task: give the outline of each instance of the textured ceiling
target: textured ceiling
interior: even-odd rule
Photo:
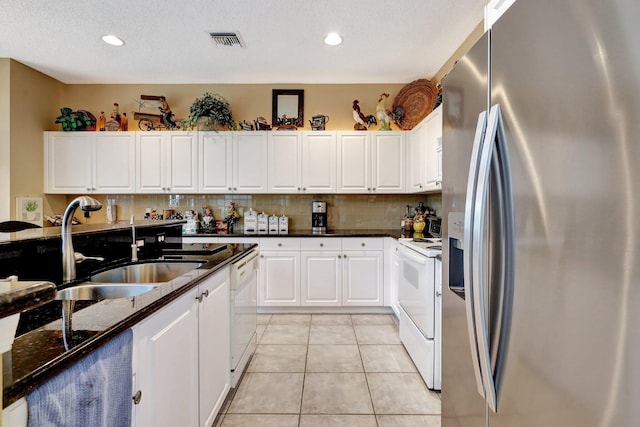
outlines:
[[[12,58],[65,83],[400,83],[433,76],[482,19],[485,0],[395,0],[391,1],[317,0],[158,0],[154,1],[94,0],[0,0],[0,57]],[[208,36],[211,31],[238,31],[247,47],[242,49],[217,48]],[[344,43],[336,47],[325,46],[322,39],[331,30],[343,35]],[[116,34],[126,41],[123,47],[112,47],[101,41],[101,36],[108,33]]]

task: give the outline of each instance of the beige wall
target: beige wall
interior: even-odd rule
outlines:
[[[357,98],[362,111],[365,115],[374,114],[379,95],[384,92],[390,94],[386,107],[391,110],[394,98],[405,84],[352,84],[330,85],[279,85],[257,84],[171,84],[163,85],[156,85],[66,85],[60,107],[67,106],[75,110],[84,109],[92,112],[97,118],[102,110],[109,115],[113,108],[113,103],[119,103],[121,113],[126,112],[130,123],[129,130],[137,130],[137,124],[133,119],[133,113],[138,110],[137,101],[141,94],[150,95],[164,95],[177,118],[185,118],[193,101],[207,92],[217,93],[226,98],[230,105],[234,119],[238,122],[245,120],[252,123],[258,116],[265,117],[271,124],[272,110],[272,89],[304,89],[304,111],[305,129],[310,130],[309,119],[314,115],[321,113],[330,117],[326,130],[353,130],[352,102]],[[60,130],[59,125],[54,125],[45,130]]]
[[[10,130],[11,148],[11,214],[15,217],[15,198],[27,196],[36,197],[44,197],[44,209],[45,214],[62,209],[65,202],[65,197],[52,195],[45,197],[43,193],[43,165],[44,159],[42,130],[51,126],[59,113],[58,104],[65,86],[61,83],[12,59],[11,64],[11,126]]]
[[[468,52],[468,51],[480,38],[484,33],[484,21],[481,21],[472,32],[458,48],[453,54],[434,76],[432,79],[433,82],[442,82],[442,80],[453,68],[458,60]]]

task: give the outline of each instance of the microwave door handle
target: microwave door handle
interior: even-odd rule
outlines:
[[[480,366],[478,341],[477,334],[477,325],[474,307],[475,280],[473,276],[472,260],[473,258],[473,228],[475,211],[474,207],[475,203],[480,154],[483,144],[486,127],[486,112],[484,111],[479,114],[474,140],[469,168],[465,209],[463,253],[464,295],[468,335],[474,372],[478,392],[484,399],[485,395],[484,388]]]

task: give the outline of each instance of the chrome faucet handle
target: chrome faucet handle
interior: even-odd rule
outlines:
[[[76,263],[80,263],[86,260],[93,260],[102,262],[105,259],[102,257],[98,257],[86,256],[81,253],[77,252],[74,253],[74,258]]]

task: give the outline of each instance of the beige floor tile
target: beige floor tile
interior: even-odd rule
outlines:
[[[418,427],[416,426],[425,427],[441,427],[441,418],[437,415],[377,415],[378,427]]]
[[[302,414],[373,414],[373,406],[368,391],[366,379],[364,373],[307,373],[305,377],[302,410]]]
[[[271,314],[258,314],[257,317],[257,324],[260,325],[264,325],[268,324],[272,316]]]
[[[352,314],[352,321],[354,325],[391,325],[395,324],[392,316],[387,314]]]
[[[440,414],[441,408],[441,402],[436,393],[429,391],[418,373],[366,373],[369,388],[374,405],[376,414],[416,414],[435,415]]]
[[[261,344],[307,344],[309,336],[309,326],[299,325],[279,325],[269,324],[264,333],[261,340]]]
[[[344,325],[311,325],[309,339],[309,344],[356,344],[357,342],[353,327]]]
[[[351,315],[345,314],[312,314],[311,325],[352,325]]]
[[[375,415],[301,415],[300,420],[300,427],[377,427]]]
[[[227,414],[222,421],[221,427],[254,427],[258,426],[263,427],[298,427],[299,415],[278,415],[256,414]]]
[[[300,373],[254,373],[247,371],[229,408],[228,413],[272,414],[299,414],[304,374]]]
[[[289,345],[267,344],[258,345],[250,364],[247,369],[248,372],[304,372],[306,363],[307,349],[307,345]]]
[[[358,344],[401,344],[401,343],[397,326],[393,325],[359,325],[354,327],[357,338]]]
[[[364,367],[366,372],[416,372],[416,368],[405,349],[402,345],[361,345],[360,350]]]
[[[263,335],[265,330],[266,330],[267,325],[265,324],[258,324],[256,330],[256,335],[257,343],[259,344]]]
[[[311,314],[273,314],[270,320],[270,324],[272,325],[276,324],[281,325],[309,325],[311,322]]]
[[[364,372],[359,350],[357,345],[326,345],[308,345],[307,364],[306,368],[307,372]]]

